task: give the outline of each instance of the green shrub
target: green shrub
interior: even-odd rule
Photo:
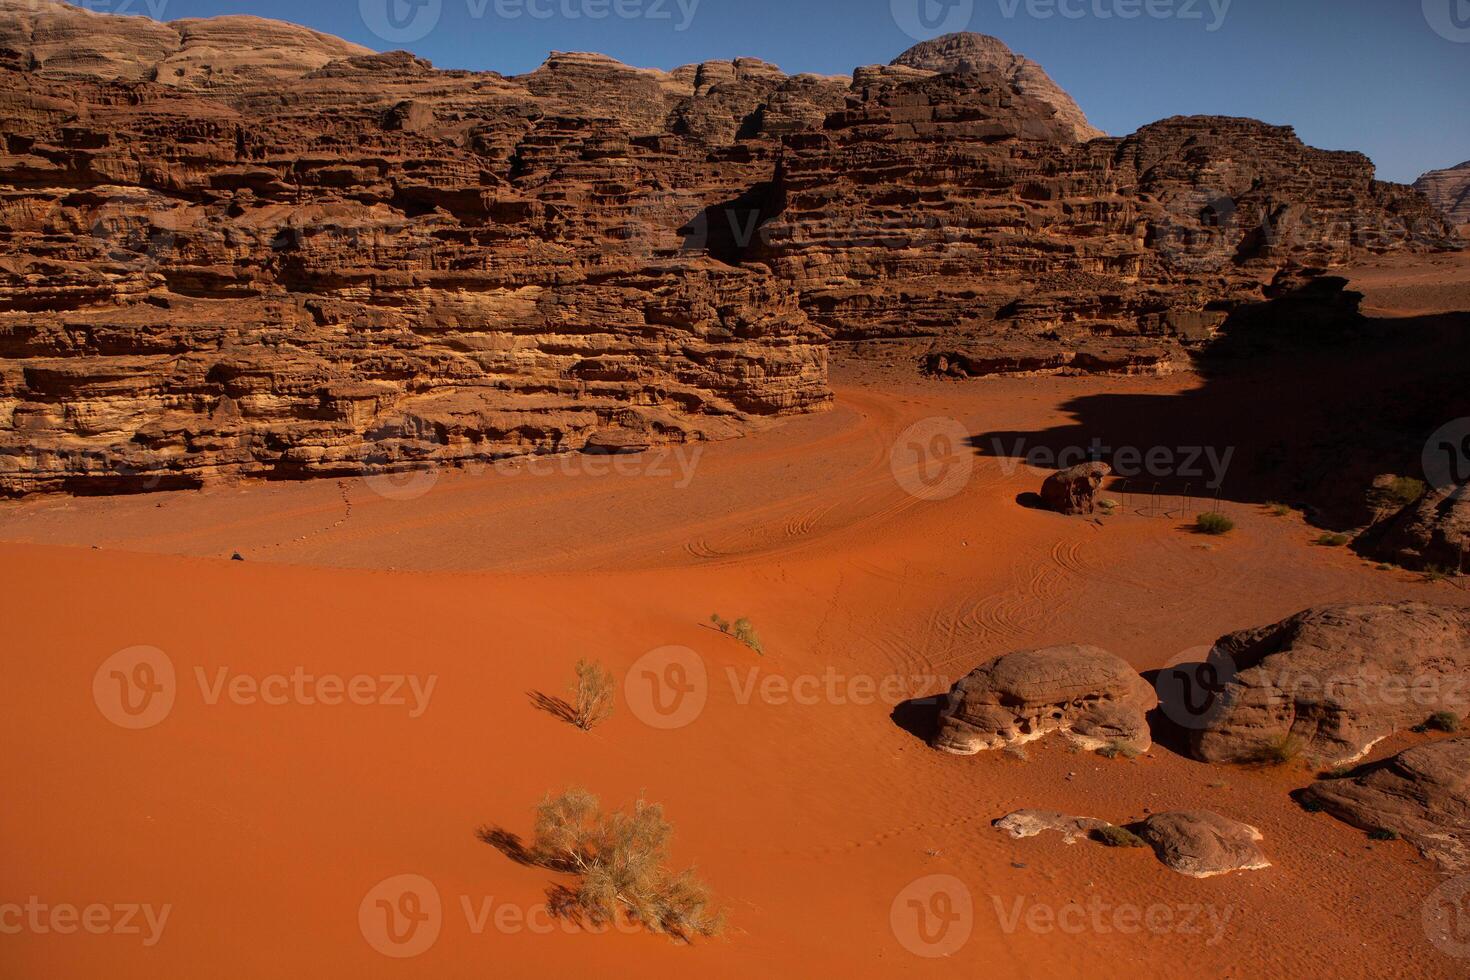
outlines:
[[[1219,536],[1229,533],[1235,526],[1234,521],[1222,513],[1214,512],[1199,514],[1196,521],[1196,530],[1203,534]]]
[[[717,613],[711,615],[710,620],[713,625],[721,632],[727,634],[730,632],[731,624],[722,618]]]
[[[1325,547],[1342,547],[1348,544],[1351,540],[1350,536],[1340,533],[1325,533],[1315,540],[1315,544]]]
[[[1100,842],[1109,847],[1129,848],[1149,846],[1144,840],[1126,828],[1112,825],[1095,830],[1093,836]]]
[[[1394,478],[1383,486],[1375,486],[1369,493],[1369,504],[1380,510],[1389,510],[1398,511],[1415,503],[1423,496],[1427,489],[1425,482],[1416,478],[1399,476]]]
[[[1268,502],[1266,506],[1271,514],[1278,517],[1290,516],[1294,509],[1287,505],[1277,502]]]
[[[554,909],[564,915],[581,916],[598,926],[616,921],[619,913],[651,930],[691,943],[696,936],[713,936],[723,930],[724,914],[712,906],[708,888],[689,870],[674,874],[666,866],[672,829],[663,816],[662,806],[638,799],[631,812],[601,813],[599,799],[585,790],[573,788],[555,798],[549,794],[536,809],[535,837],[527,859],[543,867],[580,876],[577,886],[568,890]]]
[[[1397,831],[1386,828],[1379,828],[1371,831],[1368,836],[1371,840],[1380,841],[1394,841],[1400,839],[1400,835]]]
[[[1301,739],[1288,733],[1269,738],[1256,747],[1248,761],[1261,765],[1278,766],[1286,764],[1300,757],[1305,747]]]
[[[1447,733],[1457,733],[1461,726],[1461,718],[1453,712],[1441,711],[1431,716],[1426,723],[1426,729]]]
[[[1109,759],[1121,757],[1128,759],[1136,759],[1142,752],[1133,744],[1121,739],[1114,739],[1097,749],[1097,754]]]

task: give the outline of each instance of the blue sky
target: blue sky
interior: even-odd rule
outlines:
[[[920,37],[958,28],[992,34],[1039,63],[1076,98],[1095,125],[1120,136],[1159,118],[1186,113],[1243,115],[1295,126],[1306,142],[1330,149],[1360,149],[1375,160],[1384,179],[1411,181],[1423,171],[1470,161],[1470,0],[317,0],[87,0],[91,9],[158,14],[162,20],[242,12],[294,21],[381,50],[405,47],[443,67],[489,69],[511,74],[532,70],[550,50],[597,50],[634,65],[663,68],[742,55],[764,58],[787,70],[847,75],[855,66],[889,61]]]

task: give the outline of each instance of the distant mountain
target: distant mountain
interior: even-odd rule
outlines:
[[[1057,112],[1057,117],[1080,142],[1106,135],[1089,123],[1084,113],[1071,96],[1055,83],[1040,65],[1015,53],[999,39],[981,34],[962,32],[947,35],[915,45],[893,61],[892,65],[942,73],[995,71],[1010,81],[1017,91],[1053,106]]]
[[[1436,207],[1458,225],[1470,224],[1470,160],[1455,167],[1425,173],[1413,186],[1426,195]]]

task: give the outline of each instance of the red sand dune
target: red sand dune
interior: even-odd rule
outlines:
[[[0,971],[9,977],[336,976],[794,975],[1139,976],[1178,970],[1223,977],[1322,971],[1344,976],[1464,974],[1423,936],[1420,906],[1442,879],[1404,843],[1378,843],[1287,798],[1310,774],[1203,766],[1161,747],[1130,763],[1037,742],[1026,763],[997,753],[963,759],[935,753],[890,719],[895,694],[927,696],[1001,651],[1069,641],[1099,644],[1147,670],[1229,632],[1327,601],[1399,597],[1470,603],[1467,593],[1310,543],[1318,531],[1253,504],[1224,502],[1239,529],[1208,541],[1182,527],[1200,505],[1167,497],[1153,518],[1140,496],[1102,526],[1017,506],[1040,482],[1035,471],[959,447],[943,464],[974,467],[948,500],[917,499],[890,468],[890,449],[913,422],[953,417],[970,432],[1037,431],[1069,422],[1064,401],[1110,392],[1168,395],[1199,385],[1199,379],[1008,379],[961,385],[884,377],[851,363],[838,369],[838,407],[745,440],[705,447],[686,486],[675,459],[668,474],[526,473],[447,473],[417,499],[389,500],[360,480],[242,487],[126,498],[38,499],[0,508],[4,606],[10,647],[4,714],[3,902],[41,901],[40,922],[66,929],[68,902],[115,926],[134,903],[169,912],[155,944],[142,914],[130,915],[140,934],[0,934]],[[484,824],[527,835],[537,799],[582,784],[617,806],[643,795],[666,805],[680,864],[695,864],[730,914],[725,936],[684,947],[638,931],[574,934],[537,911],[556,875],[514,863],[475,836]],[[990,821],[1023,806],[1124,820],[1167,809],[1207,807],[1261,828],[1272,869],[1200,881],[1173,873],[1144,852],[1003,837]],[[162,651],[174,670],[172,709],[152,728],[122,728],[104,660],[140,644]],[[562,694],[579,657],[603,659],[624,683],[614,719],[586,734],[533,707],[530,693]],[[414,958],[384,956],[380,897],[402,912],[395,876],[420,875],[435,888]],[[668,679],[669,646],[690,649],[707,674],[673,729],[658,728],[652,677]],[[712,612],[754,621],[768,651],[763,659],[706,625]],[[1106,931],[1046,920],[1071,902],[1101,912]],[[941,874],[964,884],[950,906],[933,904],[924,880]],[[1155,909],[1154,929],[1116,930],[1130,909]],[[966,911],[969,919],[919,921],[920,912]],[[1421,737],[1403,736],[1376,748],[1386,755]]]

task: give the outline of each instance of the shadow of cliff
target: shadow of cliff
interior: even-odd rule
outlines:
[[[1360,313],[1361,294],[1345,291],[1346,279],[1322,278],[1297,291],[1234,312],[1195,360],[1202,384],[1178,395],[1120,392],[1074,398],[1063,406],[1076,421],[1039,431],[992,431],[975,434],[970,441],[979,454],[1052,469],[1096,458],[1115,464],[1107,492],[1180,497],[1175,509],[1204,510],[1213,498],[1245,503],[1276,501],[1300,507],[1314,523],[1339,531],[1363,525],[1374,517],[1366,495],[1374,477],[1383,473],[1423,477],[1422,453],[1429,434],[1451,420],[1470,415],[1470,311],[1379,320]]]

